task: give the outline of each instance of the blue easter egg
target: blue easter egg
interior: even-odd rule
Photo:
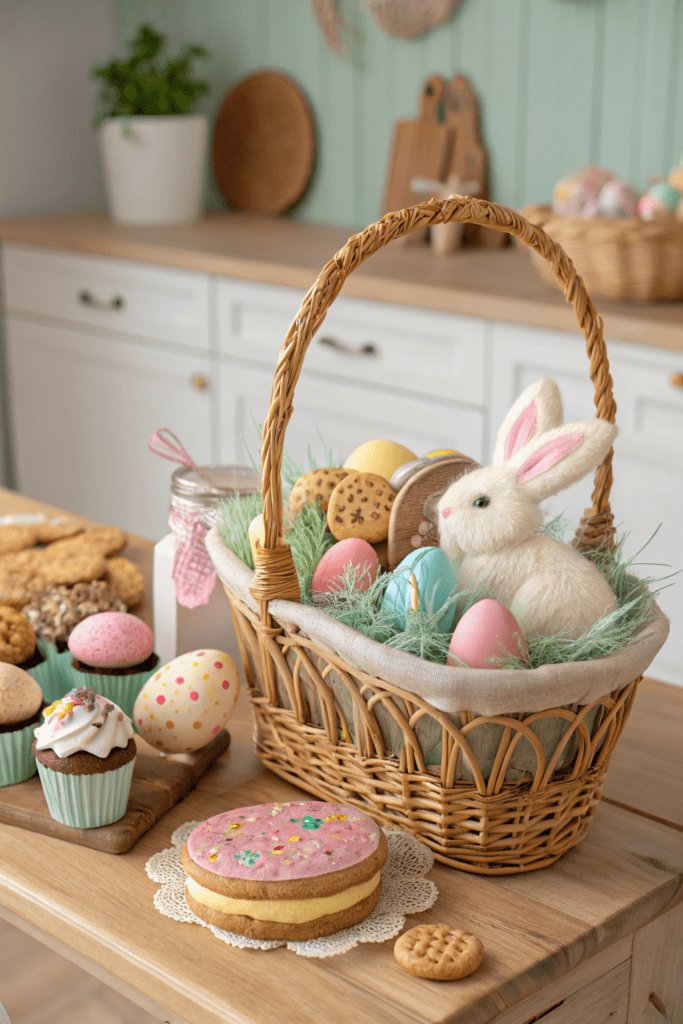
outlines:
[[[382,608],[391,615],[398,629],[404,629],[406,624],[406,612],[413,607],[415,590],[411,581],[411,574],[415,580],[418,610],[436,612],[441,608],[457,585],[456,572],[451,561],[439,547],[419,547],[410,553],[400,562],[387,586],[383,600]],[[456,611],[455,604],[444,615],[438,623],[439,632],[447,632],[452,629]]]

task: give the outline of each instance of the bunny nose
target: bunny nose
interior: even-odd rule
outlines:
[[[452,507],[443,508],[441,514],[444,519],[448,518],[451,514],[453,510]]]

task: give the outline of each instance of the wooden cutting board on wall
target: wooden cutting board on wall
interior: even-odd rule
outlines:
[[[445,84],[440,75],[429,75],[423,84],[419,100],[419,116],[413,120],[400,120],[395,123],[382,212],[386,213],[413,205],[423,200],[424,196],[416,195],[410,188],[411,179],[418,177],[443,180],[447,173],[451,155],[450,149],[451,131],[448,125],[438,119],[439,106],[443,99]]]

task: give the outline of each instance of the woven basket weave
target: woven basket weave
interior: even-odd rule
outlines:
[[[683,299],[683,221],[675,218],[649,222],[634,218],[587,217],[567,218],[553,214],[550,206],[533,205],[521,209],[520,213],[542,228],[562,246],[571,259],[590,293],[596,296],[617,300],[630,299],[656,301],[677,301]],[[541,277],[547,282],[556,286],[558,282],[553,267],[539,253],[531,251],[531,259]]]
[[[299,587],[290,549],[282,540],[283,521],[281,468],[286,428],[305,351],[347,276],[361,263],[393,238],[445,220],[477,224],[516,235],[553,265],[585,335],[597,416],[613,422],[616,409],[600,320],[567,255],[547,234],[509,208],[479,200],[454,196],[390,214],[352,238],[326,266],[306,296],[280,351],[262,444],[265,545],[257,554],[254,574],[228,550],[215,529],[206,542],[230,601],[255,717],[255,749],[260,760],[280,776],[323,799],[358,806],[384,824],[402,825],[428,845],[441,863],[482,874],[502,874],[531,870],[551,864],[583,838],[599,798],[610,756],[627,719],[642,672],[666,638],[668,625],[661,615],[646,631],[646,640],[630,649],[641,652],[632,662],[624,652],[600,661],[514,672],[446,668],[382,647],[299,602]],[[584,547],[609,543],[612,533],[609,494],[612,480],[611,451],[596,472],[591,513],[583,519],[579,541]],[[440,695],[443,682],[454,681],[455,704],[446,708]],[[558,707],[538,702],[538,681],[548,691],[549,681]],[[504,700],[484,700],[488,684],[497,689],[505,677]],[[489,708],[486,714],[469,710],[472,706]]]

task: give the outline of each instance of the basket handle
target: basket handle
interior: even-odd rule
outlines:
[[[510,208],[483,200],[454,195],[444,200],[430,200],[400,211],[390,213],[351,238],[326,265],[307,294],[281,348],[275,373],[269,409],[262,432],[262,493],[264,504],[264,544],[255,555],[256,572],[249,591],[259,603],[262,622],[270,626],[267,604],[273,598],[299,600],[300,592],[290,548],[282,539],[283,518],[281,469],[286,428],[293,411],[292,400],[307,348],[349,274],[359,265],[390,241],[425,227],[449,221],[479,225],[510,234],[524,242],[547,260],[563,288],[566,300],[573,305],[578,323],[585,336],[597,417],[614,423],[616,410],[601,320],[567,253],[541,229]],[[610,542],[613,532],[609,497],[612,481],[612,449],[596,471],[591,509],[587,509],[574,542],[579,548],[596,547]]]

